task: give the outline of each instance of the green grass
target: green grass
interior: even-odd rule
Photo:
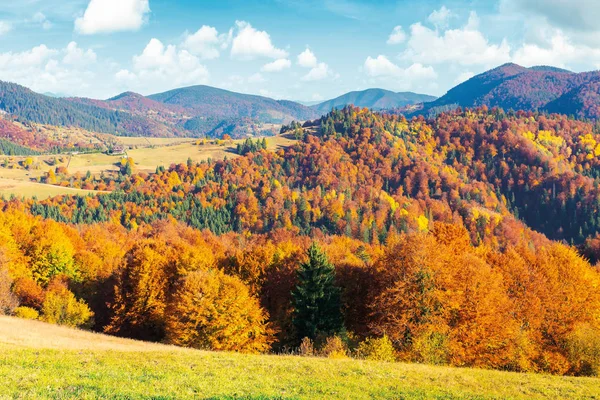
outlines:
[[[40,399],[44,398],[67,399],[182,399],[190,398],[217,399],[313,399],[318,398],[343,399],[534,399],[600,398],[600,379],[555,377],[542,375],[507,373],[493,371],[447,368],[408,364],[275,356],[256,356],[181,350],[125,352],[85,350],[25,349],[0,346],[0,398]]]
[[[564,377],[398,363],[382,363],[348,359],[338,360],[287,356],[249,355],[200,351],[128,340],[26,320],[0,316],[0,399],[279,399],[570,399],[600,399],[600,379]]]

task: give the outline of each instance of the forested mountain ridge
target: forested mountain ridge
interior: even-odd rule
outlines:
[[[94,132],[122,135],[160,137],[183,136],[200,137],[204,136],[219,137],[225,134],[236,137],[244,137],[248,135],[258,135],[262,132],[273,134],[267,124],[282,124],[297,120],[313,119],[321,115],[310,108],[294,102],[282,100],[278,101],[264,97],[241,94],[205,86],[176,89],[171,91],[146,97],[132,92],[127,92],[106,100],[97,100],[85,98],[55,98],[36,93],[20,85],[0,81],[0,110],[22,121],[65,127],[78,127]]]
[[[572,115],[581,118],[596,119],[598,115],[599,100],[596,93],[597,85],[600,78],[600,72],[591,72],[575,73],[562,69],[546,66],[527,68],[514,64],[507,64],[483,73],[472,78],[448,91],[448,93],[433,102],[425,103],[422,109],[412,113],[429,115],[458,107],[473,107],[484,106],[518,110],[548,112]]]
[[[313,106],[312,107],[320,113],[325,114],[329,112],[333,109],[339,109],[349,105],[353,105],[357,107],[364,107],[377,110],[400,108],[410,105],[434,101],[437,97],[409,92],[394,92],[382,89],[366,89],[368,90],[350,92],[331,100],[326,101]]]
[[[102,108],[88,104],[70,101],[66,99],[50,97],[39,94],[17,84],[0,81],[0,110],[15,116],[24,121],[60,126],[74,126],[92,131],[115,134],[125,134],[129,133],[125,126],[127,124],[134,124],[140,122],[137,118],[128,113]]]
[[[233,118],[255,118],[262,122],[273,123],[288,123],[294,120],[304,120],[318,117],[317,113],[310,108],[294,102],[282,100],[275,100],[265,97],[238,93],[203,85],[199,85],[169,91],[148,96],[149,99],[169,105],[175,105],[187,110],[192,110],[195,115],[206,117]]]

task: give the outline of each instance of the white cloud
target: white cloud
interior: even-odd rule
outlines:
[[[486,37],[478,30],[479,20],[477,14],[472,11],[467,24],[464,28],[446,30],[442,32],[428,28],[419,23],[412,24],[410,37],[407,44],[407,49],[402,53],[401,58],[415,63],[432,64],[454,63],[467,66],[476,65],[491,67],[510,61],[510,47],[505,39],[499,45],[489,43]]]
[[[43,45],[37,46],[29,50],[15,53],[11,52],[0,53],[0,75],[4,80],[20,84],[39,92],[67,93],[73,95],[88,95],[96,74],[88,67],[84,67],[83,61],[95,58],[95,54],[90,50],[83,50],[73,42],[63,49],[53,49]]]
[[[364,64],[364,68],[367,74],[372,77],[388,77],[411,80],[412,79],[418,80],[429,79],[437,79],[437,74],[431,66],[426,67],[418,63],[413,64],[407,68],[402,68],[393,63],[386,57],[381,55],[380,55],[376,58],[368,57]]]
[[[48,30],[52,28],[53,25],[42,12],[38,12],[33,16],[32,21],[36,24],[41,25],[44,30]]]
[[[318,64],[317,58],[316,57],[312,51],[308,48],[303,51],[303,52],[299,54],[297,58],[298,62],[299,65],[305,68],[315,68]]]
[[[231,56],[240,59],[249,60],[261,57],[271,58],[276,59],[285,58],[289,55],[286,51],[275,47],[272,42],[269,34],[264,31],[259,31],[252,27],[248,22],[242,21],[236,21],[236,26],[237,32],[232,41]]]
[[[500,10],[505,13],[511,13],[523,16],[523,12],[528,17],[540,17],[545,19],[550,23],[559,28],[576,31],[581,31],[598,32],[600,28],[597,21],[600,20],[600,3],[596,0],[501,0],[500,5]]]
[[[387,44],[393,45],[398,44],[404,43],[405,42],[407,37],[406,34],[403,29],[402,26],[396,26],[393,30],[388,39]]]
[[[454,85],[458,85],[465,82],[475,76],[475,73],[474,73],[470,71],[464,71],[466,72],[462,72],[454,81]]]
[[[266,79],[259,73],[255,73],[248,78],[248,83],[262,83],[266,81]]]
[[[108,33],[122,31],[132,31],[139,30],[146,21],[148,13],[150,13],[149,0],[91,0],[83,15],[75,20],[75,30],[79,33],[87,35],[101,33]]]
[[[430,22],[435,26],[442,29],[447,27],[449,20],[453,15],[447,7],[443,5],[439,10],[435,10],[429,15],[428,20]]]
[[[66,53],[63,59],[63,63],[69,65],[86,65],[97,61],[97,55],[92,49],[84,50],[79,47],[76,42],[70,42],[65,49]]]
[[[0,21],[0,36],[1,36],[11,31],[12,29],[12,24],[11,24],[8,22],[4,21]]]
[[[219,35],[219,34],[216,28],[204,25],[196,33],[192,34],[186,33],[183,46],[193,54],[205,59],[213,59],[218,58],[220,54],[219,49],[222,45],[227,43],[227,35]]]
[[[184,49],[179,49],[174,45],[165,46],[160,40],[153,38],[149,42],[141,54],[133,57],[133,71],[121,70],[115,76],[122,84],[147,92],[171,89],[177,86],[199,84],[206,83],[209,77],[209,72],[197,56]]]
[[[538,65],[550,65],[564,68],[577,64],[590,64],[597,68],[600,66],[600,49],[580,44],[574,44],[562,31],[555,31],[549,41],[549,45],[545,47],[536,44],[526,43],[515,52],[513,58],[514,62],[527,67]]]
[[[334,78],[337,77],[326,63],[321,62],[317,66],[313,68],[304,76],[302,78],[303,81],[317,81],[332,77]]]
[[[261,68],[261,71],[266,72],[280,72],[291,67],[291,61],[288,59],[283,58],[274,61],[265,65]]]
[[[331,69],[326,63],[322,62],[318,62],[318,60],[314,53],[308,48],[305,51],[298,55],[298,64],[305,68],[311,68],[309,72],[302,77],[301,80],[306,82],[323,80],[327,78],[331,78],[335,79],[339,78],[339,75],[334,73]]]

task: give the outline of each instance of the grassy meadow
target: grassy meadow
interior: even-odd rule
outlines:
[[[314,399],[569,399],[600,399],[600,379],[564,377],[430,366],[414,364],[369,362],[360,360],[248,355],[199,351],[121,339],[6,317],[0,317],[0,374],[3,383],[0,387],[0,398],[35,399]]]
[[[117,155],[109,155],[102,153],[93,153],[68,156],[39,156],[31,157],[35,163],[39,163],[42,167],[36,170],[0,168],[0,196],[10,197],[12,195],[28,198],[35,196],[39,199],[43,199],[59,195],[70,194],[87,194],[95,192],[36,183],[30,180],[43,176],[51,168],[46,161],[53,158],[64,159],[56,165],[67,167],[71,174],[79,173],[84,174],[89,171],[93,174],[99,175],[104,172],[114,172],[119,170],[118,164],[123,156]],[[194,140],[178,138],[159,138],[119,137],[119,141],[128,146],[134,147],[126,153],[135,160],[135,171],[155,171],[157,166],[163,166],[167,167],[173,164],[186,163],[189,158],[197,162],[209,159],[219,160],[236,157],[235,149],[239,141],[235,141],[230,144],[220,145],[214,144],[196,145]],[[267,138],[269,149],[273,150],[292,145],[296,141],[283,136]],[[15,161],[22,161],[27,157],[19,157],[0,156],[0,162],[5,157]]]

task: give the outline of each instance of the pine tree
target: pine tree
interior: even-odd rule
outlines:
[[[293,322],[297,332],[297,338],[301,340],[305,337],[315,340],[320,334],[331,335],[338,333],[343,330],[343,318],[340,305],[341,301],[340,289],[335,284],[335,268],[328,260],[325,254],[314,242],[308,250],[309,261],[301,265],[297,273],[298,284],[292,293],[292,304],[294,308]]]

